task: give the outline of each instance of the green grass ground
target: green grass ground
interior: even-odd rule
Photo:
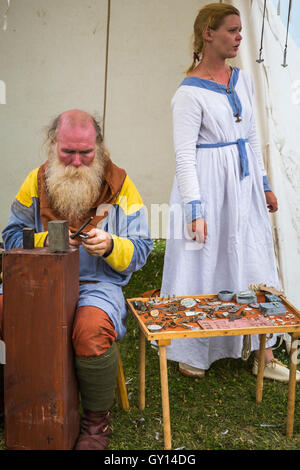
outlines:
[[[297,385],[295,410],[294,437],[289,439],[285,437],[288,385],[264,380],[263,403],[257,404],[255,400],[256,388],[256,379],[251,373],[253,356],[248,361],[225,359],[213,364],[204,379],[190,379],[181,375],[178,371],[176,363],[168,361],[168,369],[172,439],[173,449],[198,450],[300,450],[300,385]],[[164,448],[160,385],[159,363],[157,352],[147,342],[146,353],[146,406],[144,411],[138,410],[138,327],[131,314],[128,318],[128,332],[120,346],[130,403],[130,411],[123,411],[117,401],[112,410],[110,450],[159,450]],[[133,275],[129,285],[123,290],[127,299],[138,296],[144,291],[160,287],[165,246],[163,241],[157,241],[145,267]],[[288,365],[288,356],[282,345],[275,353],[276,357]],[[3,421],[0,425],[0,448],[5,449]]]

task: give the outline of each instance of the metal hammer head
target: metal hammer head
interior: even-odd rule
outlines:
[[[49,247],[50,251],[55,252],[66,252],[69,248],[69,235],[68,222],[64,220],[59,220],[55,221],[48,222],[48,227]]]

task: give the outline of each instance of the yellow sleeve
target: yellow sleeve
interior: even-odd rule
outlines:
[[[139,193],[133,182],[131,180],[127,174],[118,198],[114,204],[120,206],[121,210],[119,213],[119,217],[126,217],[126,223],[120,224],[127,227],[126,235],[122,237],[122,233],[112,234],[114,245],[113,249],[109,256],[104,258],[107,263],[116,271],[121,272],[127,269],[134,257],[135,247],[132,241],[127,238],[129,233],[133,231],[133,235],[135,235],[134,228],[129,231],[128,226],[130,216],[139,211],[144,207],[143,202]]]
[[[118,197],[115,204],[120,206],[123,210],[126,216],[130,215],[139,210],[143,207],[143,202],[139,193],[137,189],[131,179],[127,175],[123,184],[122,188]]]
[[[104,258],[106,262],[110,265],[110,267],[119,272],[123,271],[128,268],[132,259],[134,251],[134,246],[132,242],[128,239],[119,237],[115,235],[112,235],[114,246],[112,251],[110,255]]]
[[[32,199],[34,198],[38,198],[38,185],[37,180],[38,168],[34,170],[33,170],[27,177],[21,187],[18,194],[17,194],[16,198],[19,202],[29,208],[32,204]]]
[[[48,232],[42,232],[38,233],[35,233],[34,236],[34,246],[37,247],[44,247],[45,245],[45,241],[48,234]]]

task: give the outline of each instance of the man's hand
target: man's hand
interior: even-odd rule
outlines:
[[[207,234],[207,226],[206,222],[204,218],[200,218],[192,221],[192,223],[189,223],[187,227],[188,227],[188,232],[191,238],[195,241],[199,243],[204,243],[206,242]]]
[[[268,208],[270,213],[273,213],[277,211],[278,209],[278,204],[277,199],[273,192],[271,191],[265,191],[265,196]]]
[[[72,233],[69,229],[69,245],[75,247],[80,245],[81,243],[80,241],[76,239],[72,239],[71,236],[72,234],[73,236],[73,231]]]
[[[113,245],[113,241],[111,235],[107,232],[101,229],[93,229],[88,232],[85,232],[89,238],[85,238],[80,241],[83,247],[87,252],[89,254],[93,256],[102,256],[108,253],[112,250]]]

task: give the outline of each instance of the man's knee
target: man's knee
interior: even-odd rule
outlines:
[[[99,356],[109,349],[117,337],[117,335],[112,321],[104,311],[96,307],[90,306],[77,307],[73,328],[73,333],[72,338],[75,355],[81,357],[88,357]]]

